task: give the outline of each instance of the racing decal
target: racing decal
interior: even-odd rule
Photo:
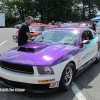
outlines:
[[[81,65],[82,59],[82,55],[78,55],[77,57],[76,55],[77,65],[77,66]]]
[[[57,81],[58,82],[54,82],[50,83],[49,89],[50,88],[54,88],[59,87],[59,82]]]
[[[82,71],[94,62],[97,55],[91,59],[83,65],[82,66],[78,68],[76,74],[77,72],[76,76]]]
[[[78,71],[82,70],[84,67],[85,66],[82,66],[78,68]]]
[[[94,48],[92,51],[84,55],[83,59],[81,60],[84,60],[91,56],[92,53],[96,51],[95,50]]]

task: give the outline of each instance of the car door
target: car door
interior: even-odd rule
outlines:
[[[94,57],[95,57],[98,51],[98,43],[97,45],[98,38],[97,34],[92,34],[94,33],[90,30],[86,30],[88,31],[84,31],[82,34],[80,40],[81,38],[81,42],[85,40],[89,40],[91,42],[88,44],[82,44],[84,45],[80,48],[82,49],[81,54],[81,63],[78,67],[83,65],[93,58]],[[83,36],[83,34],[84,34],[84,35]]]

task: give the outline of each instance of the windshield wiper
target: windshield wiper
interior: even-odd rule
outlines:
[[[44,39],[43,35],[41,41],[38,42],[42,42]],[[41,33],[41,35],[42,35],[42,34]]]
[[[42,39],[39,41],[37,42],[43,42],[44,38],[42,35]]]

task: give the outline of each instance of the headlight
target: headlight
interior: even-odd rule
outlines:
[[[40,74],[54,74],[54,72],[52,68],[47,66],[37,66],[38,72]]]
[[[17,39],[17,36],[13,36],[13,39]]]

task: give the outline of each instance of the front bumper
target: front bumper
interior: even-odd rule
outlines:
[[[0,84],[3,84],[4,86],[9,87],[14,89],[18,88],[16,89],[23,89],[28,92],[37,93],[48,93],[53,92],[58,90],[58,87],[54,88],[49,88],[50,84],[51,83],[43,84],[31,84],[19,82],[13,81],[8,80],[0,77]]]
[[[4,69],[0,67],[0,83],[8,87],[15,88],[25,88],[25,91],[36,93],[46,93],[56,91],[58,89],[59,85],[56,87],[50,88],[50,84],[52,84],[60,81],[60,78],[61,74],[53,75],[42,75],[38,74],[35,67],[34,68],[34,73],[35,71],[34,75],[32,74],[28,74],[15,72]],[[38,82],[38,80],[47,80],[50,79],[55,79],[54,81],[46,82]]]

